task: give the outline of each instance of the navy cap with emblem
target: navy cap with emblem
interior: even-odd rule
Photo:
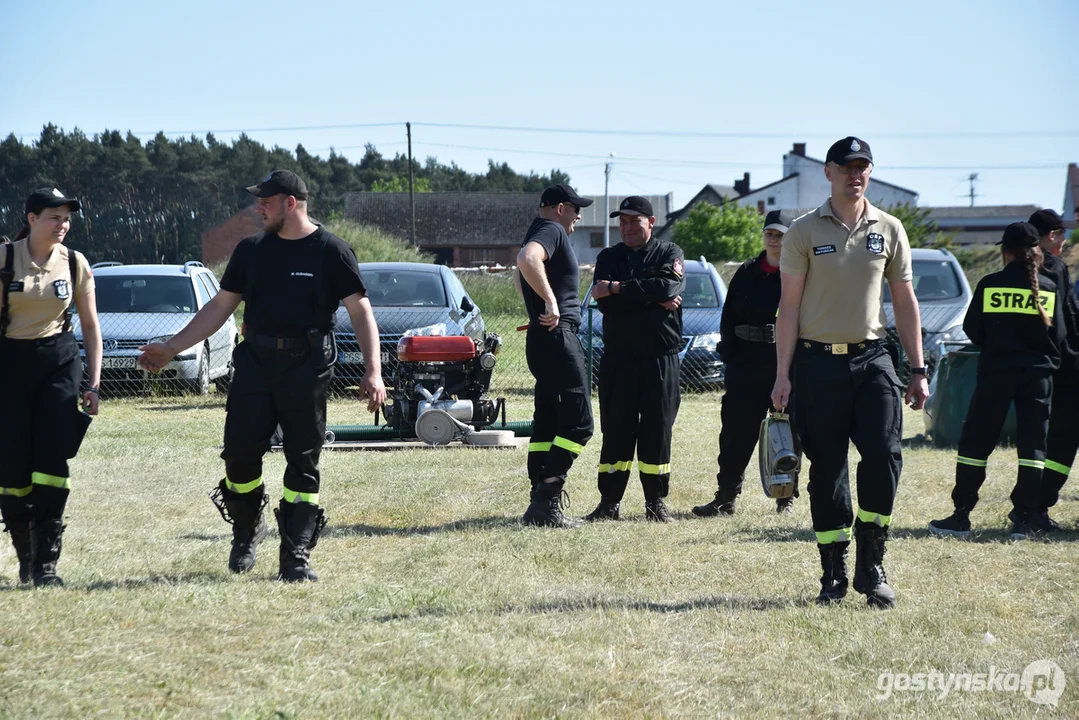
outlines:
[[[38,215],[45,209],[67,206],[73,212],[81,212],[81,205],[77,199],[66,197],[59,189],[46,187],[34,190],[25,202],[25,213],[31,213]]]
[[[610,214],[610,218],[615,218],[621,215],[653,217],[654,213],[653,208],[650,202],[647,198],[640,196],[628,196],[622,200],[618,209]]]
[[[863,159],[873,163],[873,157],[869,145],[865,141],[853,136],[849,136],[835,142],[829,149],[826,156],[826,163],[832,162],[841,166],[846,165],[857,159]]]
[[[247,192],[261,198],[272,197],[279,194],[290,195],[299,200],[306,200],[308,196],[308,190],[303,180],[293,172],[286,170],[275,170],[259,183],[255,185],[246,187]]]
[[[1016,222],[1007,226],[1004,232],[1001,240],[995,244],[1009,248],[1026,248],[1035,247],[1039,244],[1040,238],[1038,231],[1032,223],[1024,222]]]
[[[578,195],[574,189],[567,184],[559,183],[546,188],[541,195],[540,206],[543,207],[555,206],[561,203],[570,203],[580,208],[587,207],[593,204],[593,200],[584,198]]]

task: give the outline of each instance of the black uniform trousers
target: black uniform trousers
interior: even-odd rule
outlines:
[[[23,522],[29,519],[31,503],[38,505],[38,518],[61,517],[70,486],[68,460],[76,456],[88,424],[87,417],[79,410],[78,399],[83,367],[74,335],[68,332],[37,340],[19,340],[4,338],[0,343],[0,396],[3,407],[0,417],[0,505],[6,522]],[[49,497],[48,503],[42,503],[40,497],[35,499],[35,488]]]
[[[776,379],[775,362],[753,365],[742,363],[727,363],[725,380],[725,390],[721,403],[721,426],[719,436],[719,447],[717,480],[721,503],[732,501],[741,493],[745,472],[759,439],[761,423],[771,408],[771,393]]]
[[[1041,503],[1042,508],[1053,507],[1058,501],[1060,492],[1066,482],[1079,447],[1079,374],[1075,370],[1062,368],[1053,376],[1052,400],[1046,448],[1045,466],[1042,480]]]
[[[533,428],[527,461],[528,475],[533,485],[553,477],[564,479],[573,463],[593,434],[590,384],[586,376],[584,349],[573,325],[562,322],[553,332],[545,327],[529,327],[526,339],[526,357],[529,369],[535,379]]]
[[[889,525],[902,467],[901,441],[903,394],[888,352],[879,341],[847,345],[848,354],[834,354],[824,349],[833,347],[799,340],[795,352],[794,385],[797,389],[796,406],[793,418],[803,450],[810,463],[808,487],[813,525],[819,544],[850,541],[853,518],[848,466],[849,442],[853,442],[860,455],[857,471],[858,519],[884,527]]]
[[[284,501],[294,503],[304,502],[319,505],[319,456],[325,438],[327,389],[334,373],[323,357],[313,360],[310,348],[283,350],[260,348],[245,340],[233,351],[235,374],[229,389],[222,456],[226,465],[226,486],[241,495],[253,491],[262,485],[262,457],[271,447],[271,439],[277,427],[281,426],[286,467],[284,478]]]
[[[1008,410],[1013,401],[1016,406],[1018,466],[1017,481],[1011,495],[1012,504],[1022,516],[1035,512],[1042,506],[1041,486],[1050,416],[1050,400],[1052,393],[1052,371],[1046,368],[992,369],[982,365],[979,369],[976,385],[959,441],[955,487],[951,496],[957,510],[969,513],[978,502],[978,492],[985,479],[987,459],[997,445]]]
[[[669,489],[672,431],[680,403],[679,377],[680,361],[677,353],[654,357],[637,357],[607,352],[603,358],[599,375],[599,401],[603,436],[598,471],[598,487],[603,499],[612,502],[620,502],[627,486],[633,459],[636,452],[639,475],[646,500],[651,501],[668,496]]]

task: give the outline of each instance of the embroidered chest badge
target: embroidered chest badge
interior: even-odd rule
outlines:
[[[881,254],[884,250],[884,235],[877,233],[869,233],[867,236],[866,246],[868,252],[875,254]]]
[[[70,295],[69,288],[69,284],[67,280],[61,279],[53,282],[53,284],[57,299],[68,299]]]

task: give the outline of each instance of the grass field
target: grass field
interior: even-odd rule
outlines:
[[[1014,450],[993,456],[982,502],[972,518],[981,533],[968,543],[927,537],[925,522],[946,512],[955,456],[909,442],[886,566],[900,602],[893,611],[869,610],[855,593],[836,609],[813,606],[820,572],[804,496],[791,517],[775,516],[752,470],[736,517],[702,520],[687,511],[713,493],[718,397],[686,397],[675,435],[671,504],[681,519],[668,527],[644,522],[639,484],[630,485],[622,522],[565,531],[522,528],[517,519],[527,503],[524,451],[478,450],[324,453],[322,496],[331,524],[313,555],[322,583],[288,587],[274,581],[277,533],[271,534],[253,574],[236,578],[225,571],[229,531],[205,496],[223,471],[217,455],[224,413],[221,402],[176,398],[119,400],[106,403],[75,465],[61,573],[69,585],[62,590],[34,591],[15,587],[15,559],[5,536],[0,553],[0,716],[5,717],[728,717],[1079,717],[1079,617],[1076,582],[1079,510],[1073,481],[1055,515],[1070,530],[1052,542],[1011,542],[1006,534],[1006,497],[1014,478]],[[1035,660],[1053,660],[1069,682],[1057,707],[1035,705],[1018,692],[895,692],[881,700],[881,673],[1018,673]],[[576,516],[589,512],[594,502],[598,438],[587,446],[568,485]],[[279,498],[284,458],[272,454],[264,471],[272,498]],[[368,420],[342,400],[330,415],[354,423]],[[920,432],[920,418],[908,413],[907,436]]]

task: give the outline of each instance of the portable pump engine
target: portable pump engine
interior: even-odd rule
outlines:
[[[394,374],[394,386],[390,393],[391,404],[383,407],[386,420],[403,437],[416,436],[427,444],[444,445],[455,439],[464,439],[496,421],[500,413],[505,421],[505,398],[493,400],[487,396],[497,355],[501,348],[501,339],[497,334],[487,333],[480,344],[469,336],[405,336],[399,341],[397,351],[398,361]]]

